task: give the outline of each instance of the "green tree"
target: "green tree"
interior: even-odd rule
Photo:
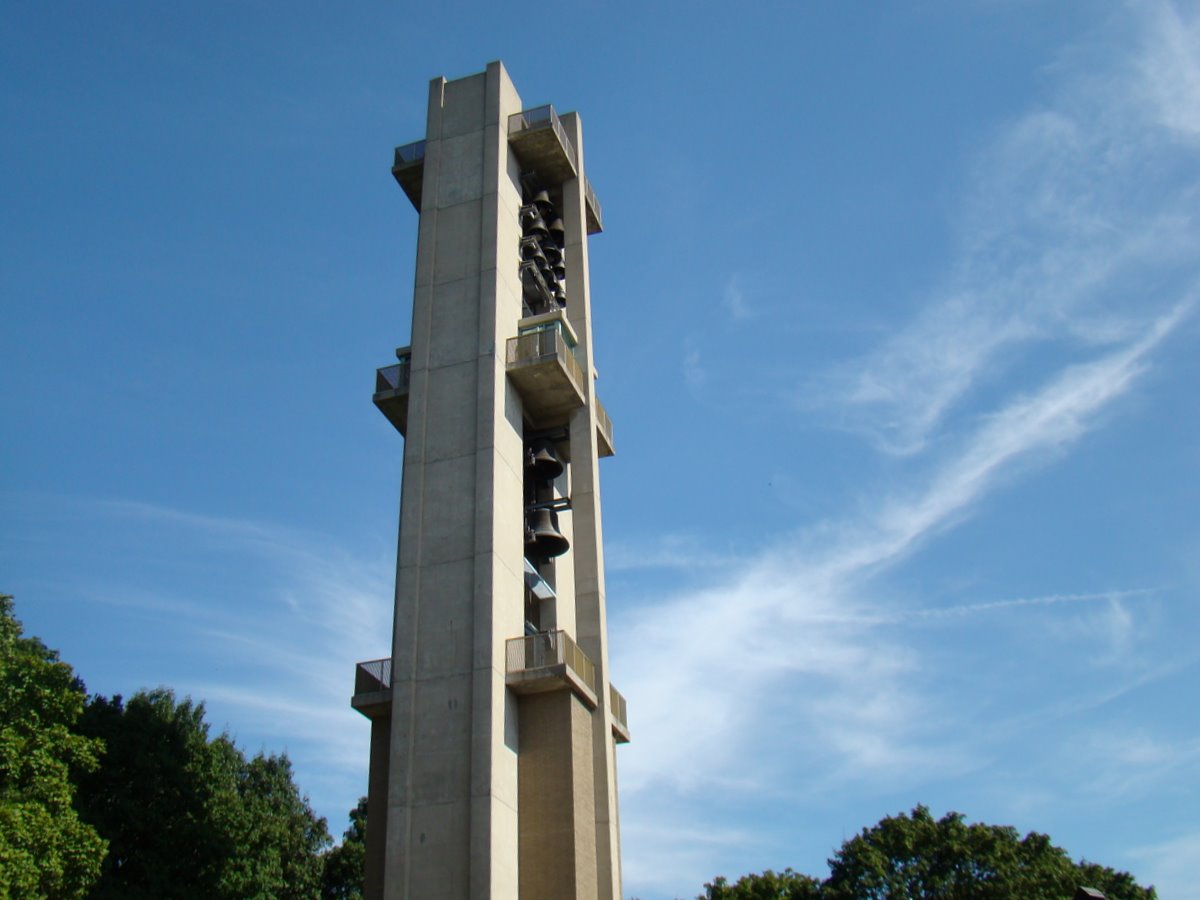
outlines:
[[[315,815],[293,781],[291,764],[285,755],[258,755],[241,765],[237,780],[238,812],[233,828],[239,850],[227,863],[222,884],[222,895],[233,897],[312,898],[320,896],[324,850],[330,841],[325,820]]]
[[[803,898],[826,900],[1009,900],[1069,900],[1081,885],[1101,890],[1109,900],[1157,900],[1156,889],[1140,887],[1130,874],[1086,861],[1075,862],[1045,835],[1033,832],[1022,838],[1013,827],[966,823],[962,815],[952,812],[935,821],[928,808],[920,804],[908,815],[889,816],[845,842],[829,862],[831,876],[823,882],[789,870],[744,876],[731,886],[723,876],[705,885],[706,891],[698,900],[767,900]]]
[[[829,862],[831,875],[823,887],[823,896],[832,900],[880,900],[932,898],[983,900],[1018,897],[1032,900],[1063,900],[1072,896],[1080,884],[1101,889],[1110,900],[1155,900],[1154,888],[1142,888],[1127,874],[1087,862],[1076,864],[1045,835],[1031,832],[1022,839],[1012,827],[965,823],[963,815],[952,812],[935,821],[926,806],[917,806],[910,815],[887,817],[846,842]]]
[[[12,597],[0,594],[0,896],[77,898],[85,895],[97,877],[106,846],[94,829],[80,820],[72,805],[74,792],[72,773],[94,769],[103,744],[70,731],[83,708],[85,692],[71,668],[37,638],[23,637],[21,624],[13,615]]]
[[[322,896],[325,900],[359,900],[363,897],[366,851],[367,807],[367,797],[360,798],[355,808],[349,811],[350,825],[344,833],[342,843],[326,852],[323,877]]]
[[[697,900],[805,900],[822,897],[821,883],[816,879],[788,868],[779,874],[769,870],[762,873],[743,876],[734,885],[729,885],[726,878],[720,877],[705,885],[705,892]]]
[[[89,702],[79,723],[80,732],[104,740],[109,748],[101,767],[80,780],[78,803],[83,815],[111,844],[94,898],[316,898],[320,888],[321,851],[329,839],[324,820],[315,816],[293,782],[287,757],[260,754],[249,761],[225,733],[210,739],[202,704],[176,700],[172,692],[162,688],[137,694],[127,702],[96,696]]]

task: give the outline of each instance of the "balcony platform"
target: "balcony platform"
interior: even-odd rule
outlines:
[[[421,140],[396,148],[392,170],[393,175],[418,212],[421,210],[422,190],[426,141]]]
[[[585,203],[587,234],[592,235],[603,231],[602,212],[600,204],[590,181],[585,177],[584,181]]]
[[[521,395],[526,416],[539,428],[565,424],[571,412],[585,404],[584,375],[574,355],[574,334],[562,313],[562,310],[521,319],[518,336],[508,340],[506,351],[506,371]]]
[[[392,658],[357,663],[355,677],[355,692],[351,700],[351,706],[369,719],[375,720],[390,717],[392,701],[391,679]]]
[[[630,743],[631,737],[627,721],[627,706],[625,698],[610,684],[609,688],[610,694],[610,709],[613,735],[617,743]]]
[[[559,630],[509,639],[506,648],[506,684],[518,694],[531,694],[570,689],[591,709],[596,709],[598,702],[595,687],[595,672],[594,665],[565,631]]]
[[[406,436],[411,370],[411,351],[409,347],[397,348],[396,353],[399,363],[377,369],[376,389],[372,399],[375,404],[402,436]]]
[[[546,105],[510,115],[508,125],[508,139],[523,168],[534,171],[542,182],[548,186],[561,183],[577,177],[575,148],[566,134],[552,105]]]
[[[612,457],[615,453],[613,441],[613,426],[605,408],[596,397],[596,413],[598,448],[598,458]]]

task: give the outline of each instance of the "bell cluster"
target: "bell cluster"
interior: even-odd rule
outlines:
[[[566,307],[565,268],[565,226],[546,189],[526,190],[526,201],[519,214],[522,229],[520,275],[525,303],[531,314],[538,314]]]
[[[566,470],[555,449],[554,441],[546,436],[528,440],[525,446],[524,480],[526,497],[525,518],[525,556],[535,563],[562,555],[569,549],[569,541],[558,529],[557,511],[568,507],[569,500],[554,497],[554,481]]]

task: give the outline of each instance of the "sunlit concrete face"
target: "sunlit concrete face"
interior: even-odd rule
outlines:
[[[584,174],[581,121],[548,108],[525,110],[501,63],[492,63],[479,75],[431,82],[425,143],[398,148],[395,176],[420,212],[410,347],[398,351],[408,379],[375,401],[405,436],[392,658],[361,665],[353,704],[372,720],[367,887],[370,898],[619,898],[621,882],[614,746],[629,737],[619,696],[609,687],[598,459],[611,448],[610,426],[596,398],[587,271],[587,236],[600,230],[599,206]],[[539,442],[563,463],[563,473],[547,477],[531,459]]]

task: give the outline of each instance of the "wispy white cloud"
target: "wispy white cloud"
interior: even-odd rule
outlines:
[[[1175,900],[1200,900],[1200,831],[1193,831],[1165,839],[1157,843],[1142,845],[1131,850],[1129,854],[1132,858],[1143,862],[1145,871],[1144,881],[1155,885],[1161,898]]]
[[[1200,738],[1171,736],[1158,729],[1114,723],[1101,727],[1095,727],[1076,736],[1068,752],[1057,764],[1065,772],[1060,777],[1073,785],[1073,795],[1084,800],[1097,798],[1102,802],[1129,803],[1172,784],[1190,784],[1200,770]]]
[[[736,320],[742,320],[751,318],[756,314],[746,295],[740,276],[732,275],[726,283],[723,295],[723,303],[732,318]]]
[[[848,524],[812,547],[800,542],[780,544],[719,583],[631,616],[612,646],[629,650],[614,661],[614,671],[635,683],[649,727],[638,736],[654,769],[643,771],[636,762],[623,770],[634,789],[664,775],[682,789],[712,780],[756,718],[760,724],[778,700],[779,678],[818,678],[821,685],[803,719],[825,723],[828,744],[858,772],[903,764],[911,757],[931,758],[931,749],[907,747],[911,723],[923,720],[922,700],[903,689],[903,676],[917,668],[912,656],[873,626],[878,614],[860,599],[871,578],[965,514],[1015,465],[1044,450],[1061,448],[1083,435],[1097,414],[1130,387],[1146,357],[1180,319],[1180,312],[1155,322],[1146,335],[1091,364],[1069,368],[1037,392],[1014,399],[964,440],[959,455],[943,463],[924,487],[879,503],[874,516]],[[709,721],[722,737],[699,751],[690,740],[688,723]]]
[[[893,626],[899,621],[1092,601],[1106,607],[1105,615],[1089,623],[1102,629],[1112,655],[1127,647],[1133,621],[1123,601],[1144,591],[1102,592],[966,604],[942,610],[922,609],[881,614],[881,604],[869,602],[872,580],[965,516],[1018,468],[1077,442],[1146,370],[1151,353],[1181,323],[1189,307],[1182,305],[1153,321],[1144,333],[1090,363],[1068,366],[1037,390],[1017,396],[958,441],[957,454],[941,460],[922,486],[898,486],[865,517],[822,530],[814,541],[801,534],[778,545],[707,587],[689,591],[619,622],[613,641],[613,672],[632,697],[638,749],[622,762],[623,789],[628,794],[705,795],[712,791],[777,792],[776,766],[806,765],[828,791],[844,780],[918,783],[935,775],[965,774],[986,763],[986,751],[964,739],[952,713],[926,687],[927,671]],[[736,762],[753,749],[760,766],[748,774]],[[773,764],[763,744],[781,748]]]
[[[911,609],[880,588],[881,576],[974,513],[983,500],[1031,468],[1060,458],[1119,410],[1119,403],[1152,371],[1157,353],[1193,314],[1200,280],[1200,223],[1192,213],[1200,186],[1200,169],[1173,148],[1190,136],[1200,102],[1195,26],[1164,5],[1153,5],[1140,21],[1145,39],[1132,55],[1111,54],[1107,79],[1064,58],[1061,89],[1048,104],[1002,127],[974,170],[961,223],[960,252],[940,289],[875,350],[838,368],[824,383],[830,411],[889,455],[905,457],[856,513],[790,534],[763,552],[614,623],[612,674],[630,698],[635,743],[622,751],[622,784],[633,829],[670,828],[727,793],[778,795],[781,772],[801,770],[825,792],[851,781],[893,786],[967,773],[989,764],[989,740],[1025,721],[975,730],[970,711],[949,705],[941,682],[959,677],[912,646],[913,625],[971,615],[1026,615],[1063,608],[1083,613],[1061,619],[1105,648],[1082,665],[1128,662],[1138,643],[1138,604],[1148,590],[1099,591]],[[702,883],[713,862],[681,859],[674,883]],[[1064,713],[1053,698],[1026,714],[1051,719]],[[1128,685],[1157,675],[1133,668],[1122,675]],[[630,871],[651,866],[631,843]],[[990,411],[979,410],[984,385]],[[1037,350],[1037,366],[1020,367]]]
[[[626,884],[632,883],[667,892],[678,888],[676,872],[703,870],[706,865],[710,866],[714,854],[732,848],[750,846],[756,838],[745,830],[727,826],[699,827],[680,824],[677,829],[665,829],[659,826],[636,825],[622,828],[622,847],[637,846],[645,851],[633,856],[623,852],[623,879]],[[715,877],[716,873],[710,873],[705,879]]]
[[[1164,128],[1186,139],[1200,139],[1200,19],[1194,15],[1189,19],[1183,16],[1175,6],[1166,2],[1148,3],[1149,23],[1145,51],[1138,60],[1140,93],[1138,99],[1146,101]]]
[[[608,572],[619,572],[652,569],[669,569],[694,571],[699,569],[726,568],[739,563],[739,557],[726,553],[715,552],[695,535],[679,534],[668,534],[659,536],[651,541],[627,542],[617,539],[607,541],[605,549],[605,565]]]
[[[707,374],[703,365],[700,350],[694,338],[689,338],[685,341],[684,354],[682,364],[683,376],[686,384],[692,391],[697,391],[704,387],[707,381]]]
[[[1074,61],[1086,69],[1065,71],[1062,90],[1049,104],[1009,123],[974,165],[962,214],[959,258],[922,311],[866,357],[848,361],[818,387],[808,386],[804,395],[817,397],[842,419],[842,425],[871,436],[880,448],[899,455],[917,454],[938,437],[978,389],[1012,375],[1033,349],[1053,346],[1069,352],[1125,341],[1173,302],[1162,273],[1179,270],[1194,280],[1194,249],[1200,239],[1200,222],[1194,214],[1200,185],[1190,154],[1200,118],[1200,71],[1196,21],[1183,19],[1170,4],[1139,4],[1145,18],[1126,26],[1144,36],[1140,53]]]
[[[335,831],[357,794],[364,791],[369,727],[349,705],[354,662],[389,651],[393,558],[357,558],[327,536],[290,527],[230,517],[203,515],[139,501],[76,501],[77,506],[121,529],[142,526],[146,536],[130,552],[149,552],[160,543],[185,547],[204,558],[194,577],[166,594],[119,584],[95,585],[95,597],[101,602],[137,610],[139,614],[170,618],[172,632],[190,649],[178,669],[147,671],[145,687],[166,681],[178,694],[205,701],[214,728],[230,727],[247,749],[287,750],[295,766],[298,783],[311,794],[314,804],[332,820]],[[214,584],[225,569],[254,578],[234,596]],[[137,571],[137,561],[129,559],[127,569]]]

